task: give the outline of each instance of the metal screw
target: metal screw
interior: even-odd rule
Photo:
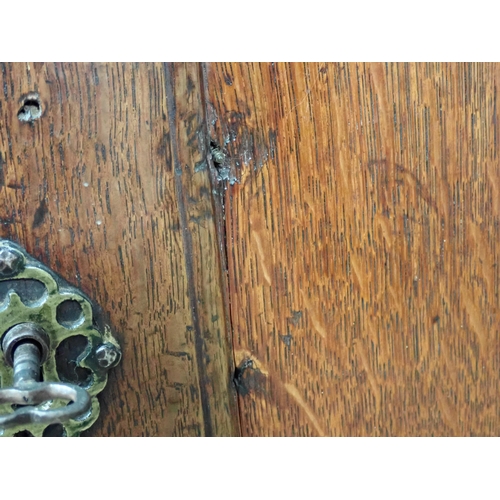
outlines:
[[[117,365],[121,358],[121,353],[119,349],[114,345],[110,343],[105,343],[98,347],[96,351],[96,358],[100,367],[105,369],[109,369]]]
[[[14,275],[20,272],[24,267],[24,256],[20,253],[10,248],[6,247],[0,247],[0,277],[9,277]]]

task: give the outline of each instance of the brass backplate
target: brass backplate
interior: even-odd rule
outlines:
[[[71,420],[58,428],[58,435],[69,436],[77,436],[92,425],[98,417],[100,407],[96,396],[106,387],[108,370],[117,365],[121,358],[120,347],[104,317],[101,310],[83,293],[31,256],[20,246],[8,240],[0,239],[0,254],[9,255],[11,259],[7,266],[0,266],[0,339],[12,327],[20,323],[31,322],[43,328],[50,338],[50,353],[42,368],[43,381],[47,381],[75,383],[86,389],[92,398],[92,407],[90,412],[77,420]],[[7,436],[24,435],[43,436],[52,434],[54,431],[43,425],[32,425],[0,430],[0,435]],[[4,388],[13,385],[13,370],[6,363],[0,351],[0,387]],[[54,408],[66,403],[58,401],[49,401],[39,407],[43,409]],[[0,414],[9,413],[16,409],[4,403],[0,408]]]

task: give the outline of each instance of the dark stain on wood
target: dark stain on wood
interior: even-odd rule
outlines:
[[[280,338],[288,348],[290,348],[292,344],[293,340],[293,336],[289,333],[288,334],[279,336]]]
[[[233,381],[240,396],[247,396],[250,392],[265,393],[267,384],[266,377],[259,369],[254,366],[253,360],[249,359],[245,359],[235,370]]]
[[[5,161],[1,152],[0,153],[0,189],[5,186],[5,174],[4,169]]]
[[[302,311],[292,311],[292,316],[288,318],[287,318],[289,323],[290,323],[294,326],[298,326],[299,322],[303,316]]]
[[[34,214],[32,226],[32,229],[35,229],[39,227],[44,223],[48,210],[47,203],[45,199],[42,199],[39,204]]]

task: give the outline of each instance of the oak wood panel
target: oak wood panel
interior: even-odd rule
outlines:
[[[228,184],[225,200],[230,298],[242,431],[244,435],[444,436],[499,435],[500,427],[499,246],[500,212],[499,119],[497,105],[500,64],[230,64],[220,63],[207,65],[208,111],[213,116],[211,134],[225,151],[236,182]]]
[[[199,65],[127,64],[2,64],[0,102],[0,201],[1,235],[24,245],[29,252],[95,299],[106,311],[123,348],[123,363],[110,373],[108,386],[100,397],[102,415],[86,435],[105,436],[233,435],[239,433],[232,387],[225,311],[221,290],[221,272],[207,165],[207,148]],[[23,96],[33,91],[40,95],[44,113],[33,124],[20,122],[17,117]]]

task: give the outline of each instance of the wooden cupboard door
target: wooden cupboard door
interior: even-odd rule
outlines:
[[[200,64],[1,64],[0,121],[0,236],[22,244],[29,252],[93,298],[106,311],[123,351],[122,363],[110,373],[108,385],[100,397],[102,414],[87,436],[172,436],[237,435],[239,431],[233,385],[219,242],[208,167],[209,154]],[[30,92],[40,101],[42,116],[33,122],[20,120],[18,114]]]
[[[17,242],[101,305],[122,345],[123,359],[100,396],[102,415],[86,435],[99,436],[439,436],[497,435],[500,430],[500,369],[498,236],[500,225],[497,88],[500,76],[499,64],[236,64],[6,63],[1,65],[0,116],[0,236]],[[19,113],[26,98],[39,100],[42,115],[30,123]]]
[[[204,67],[212,135],[226,155],[221,164],[230,164],[231,173],[225,197],[229,289],[241,426],[243,435],[372,436],[491,436],[500,434],[499,234],[500,216],[499,116],[496,102],[500,76],[499,64],[234,64],[218,63]]]

